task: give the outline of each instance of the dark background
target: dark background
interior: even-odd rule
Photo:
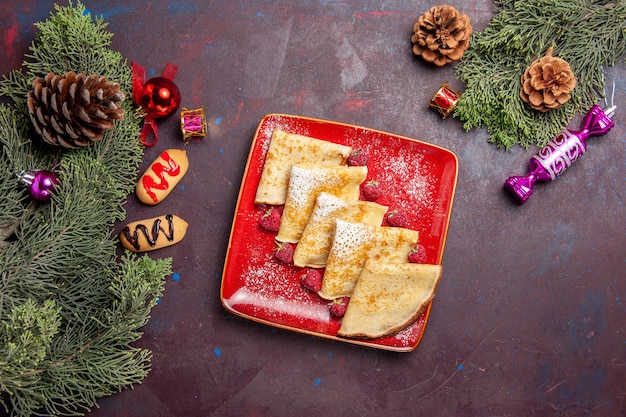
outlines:
[[[209,127],[208,139],[187,145],[191,167],[176,195],[160,204],[164,211],[176,212],[190,222],[188,234],[180,244],[151,254],[156,257],[173,257],[174,275],[167,278],[165,295],[154,311],[140,344],[154,351],[153,370],[142,384],[102,400],[91,416],[166,417],[225,416],[626,416],[626,315],[624,173],[625,108],[618,108],[611,133],[589,140],[589,152],[554,183],[538,185],[528,204],[517,206],[501,187],[507,176],[526,173],[527,161],[536,150],[517,148],[508,153],[488,143],[484,128],[466,132],[457,118],[444,120],[427,103],[445,80],[462,91],[451,66],[436,68],[411,55],[410,35],[415,20],[438,1],[304,1],[219,0],[145,1],[83,1],[91,14],[104,17],[114,34],[112,48],[149,69],[149,76],[160,75],[168,61],[180,66],[176,79],[186,108],[204,107]],[[459,159],[458,184],[443,261],[444,273],[421,344],[412,353],[394,353],[293,333],[248,321],[224,311],[219,300],[220,281],[233,213],[249,147],[258,122],[267,113],[287,113],[361,125],[434,143],[454,151]],[[53,10],[50,0],[3,0],[0,6],[0,74],[19,67],[36,31],[32,23],[46,19]],[[141,172],[166,148],[182,146],[177,116],[160,122],[160,143],[146,150]],[[493,1],[448,2],[470,17],[475,31],[483,30],[495,12]],[[618,106],[625,102],[626,70],[623,59],[606,74],[616,80]],[[128,222],[151,217],[154,212],[131,195],[126,206]]]

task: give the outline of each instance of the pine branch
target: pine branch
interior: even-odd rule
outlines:
[[[13,100],[13,105],[0,105],[0,290],[0,406],[13,416],[62,416],[81,415],[94,406],[99,398],[140,382],[150,369],[151,352],[132,345],[141,337],[141,330],[164,287],[163,277],[171,272],[171,259],[159,260],[125,254],[120,260],[116,253],[117,243],[112,233],[112,224],[125,218],[124,201],[133,190],[143,149],[138,139],[140,122],[133,117],[133,103],[123,102],[126,116],[98,142],[84,149],[59,151],[48,146],[34,133],[26,113],[25,98],[34,78],[52,71],[58,73],[72,71],[99,74],[118,84],[128,93],[131,88],[131,72],[119,53],[109,50],[111,35],[101,19],[92,19],[80,2],[75,6],[57,7],[49,19],[37,24],[38,33],[21,71],[13,71],[0,82],[0,94]],[[22,170],[47,169],[58,164],[59,184],[51,201],[44,204],[36,203],[16,178]]]
[[[499,10],[485,30],[472,35],[470,46],[455,70],[456,75],[465,85],[465,90],[460,98],[455,113],[463,122],[466,130],[478,127],[486,127],[490,137],[488,141],[508,150],[517,145],[527,148],[533,144],[542,146],[559,133],[571,120],[576,113],[586,111],[594,105],[604,90],[603,65],[613,66],[626,50],[626,2],[601,0],[531,0],[525,1],[503,0],[498,3]],[[519,97],[521,75],[530,63],[544,54],[550,46],[554,47],[554,55],[569,62],[579,82],[569,102],[557,109],[542,113],[533,110],[524,104]]]

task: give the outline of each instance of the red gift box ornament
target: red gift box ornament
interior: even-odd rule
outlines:
[[[460,94],[449,86],[447,82],[445,82],[434,95],[429,104],[429,107],[434,109],[438,111],[443,117],[445,119],[456,109]]]
[[[165,69],[160,77],[155,77],[145,81],[145,68],[132,61],[133,100],[136,105],[140,106],[145,115],[144,124],[140,136],[141,142],[146,146],[150,147],[157,143],[158,137],[157,119],[166,117],[177,111],[181,102],[181,96],[180,91],[173,80],[178,70],[177,66],[167,62]],[[154,138],[151,142],[147,140],[151,133],[154,133]]]

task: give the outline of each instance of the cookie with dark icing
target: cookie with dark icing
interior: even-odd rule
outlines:
[[[188,225],[188,223],[176,215],[170,214],[165,215],[143,220],[130,223],[125,226],[120,233],[119,238],[123,246],[127,249],[134,252],[142,252],[154,250],[173,245],[181,241],[185,236]]]

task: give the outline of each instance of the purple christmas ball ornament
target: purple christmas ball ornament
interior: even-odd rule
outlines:
[[[53,171],[47,170],[31,170],[22,172],[19,176],[20,182],[26,186],[33,198],[39,201],[46,202],[50,200],[54,191],[55,191],[58,181],[57,175]]]

